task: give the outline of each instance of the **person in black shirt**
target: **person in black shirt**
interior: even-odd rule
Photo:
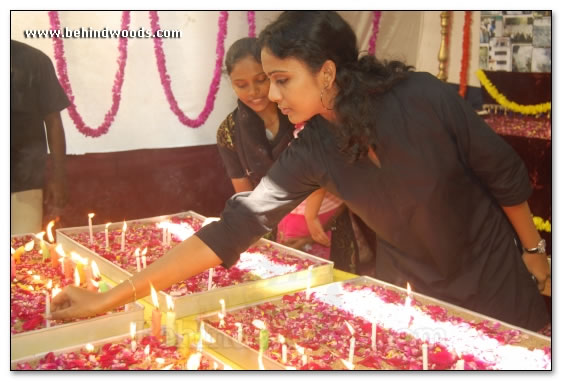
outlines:
[[[10,91],[11,95],[10,118],[10,180],[11,202],[11,234],[41,232],[43,208],[43,190],[45,186],[45,203],[61,208],[66,204],[66,196],[64,164],[66,148],[64,132],[60,112],[70,104],[57,78],[51,61],[47,55],[28,45],[11,39],[10,73],[11,77]],[[52,175],[49,182],[45,185],[45,170],[47,159],[47,142],[52,159]]]
[[[531,330],[540,330],[550,319],[540,293],[551,274],[540,237],[533,223],[527,202],[531,189],[525,165],[510,146],[494,133],[457,93],[429,73],[416,73],[401,62],[381,62],[369,54],[359,58],[354,31],[336,12],[317,12],[285,12],[260,34],[263,67],[271,82],[269,96],[294,123],[309,121],[300,136],[280,157],[252,193],[234,195],[228,202],[220,221],[209,224],[142,272],[105,294],[99,295],[69,287],[54,300],[55,318],[78,317],[107,310],[149,293],[149,279],[159,290],[220,263],[227,267],[233,264],[244,250],[311,193],[321,187],[335,194],[377,234],[376,277],[403,287],[409,281],[414,290]]]

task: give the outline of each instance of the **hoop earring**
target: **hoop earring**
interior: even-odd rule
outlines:
[[[333,110],[333,108],[329,108],[324,105],[323,96],[324,90],[326,90],[326,88],[321,91],[320,96],[321,103],[324,108],[328,110]]]

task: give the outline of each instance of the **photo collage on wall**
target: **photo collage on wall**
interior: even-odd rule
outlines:
[[[521,72],[551,72],[551,11],[481,11],[480,26],[479,68],[483,70]]]

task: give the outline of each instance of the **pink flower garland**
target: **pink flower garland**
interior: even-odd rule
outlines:
[[[249,29],[248,35],[250,36],[248,37],[256,37],[256,33],[255,31],[256,27],[255,22],[255,11],[247,11],[247,17]]]
[[[121,91],[123,83],[125,67],[127,59],[127,38],[120,38],[118,48],[119,52],[118,63],[118,67],[112,89],[112,104],[110,109],[106,114],[104,118],[104,122],[96,129],[87,126],[78,111],[74,102],[74,98],[68,75],[67,66],[64,54],[64,44],[62,39],[53,37],[56,65],[57,70],[61,84],[70,101],[70,105],[68,109],[69,114],[79,132],[86,136],[93,137],[98,137],[107,133],[118,111],[121,98]],[[61,30],[59,16],[57,11],[49,11],[50,24],[52,30]],[[130,11],[123,11],[121,25],[121,30],[128,30],[130,21]]]
[[[379,25],[382,11],[373,11],[373,23],[372,34],[370,38],[368,52],[368,54],[373,55],[375,54],[375,48],[377,37],[379,30]]]
[[[182,124],[193,128],[201,126],[207,119],[213,109],[216,95],[218,91],[221,78],[221,70],[224,54],[224,45],[227,29],[228,12],[222,10],[219,17],[216,52],[217,56],[214,74],[207,97],[205,106],[197,119],[192,120],[180,109],[172,91],[170,77],[167,72],[166,65],[166,61],[162,46],[162,39],[154,38],[154,46],[158,69],[160,76],[161,82],[171,109]],[[160,29],[158,15],[156,11],[150,11],[149,14],[153,33]]]

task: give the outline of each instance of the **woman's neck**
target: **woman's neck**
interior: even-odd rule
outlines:
[[[264,122],[265,127],[268,128],[273,125],[276,125],[278,120],[277,105],[277,104],[273,102],[269,102],[271,103],[263,110],[259,112],[257,112],[258,115]]]

